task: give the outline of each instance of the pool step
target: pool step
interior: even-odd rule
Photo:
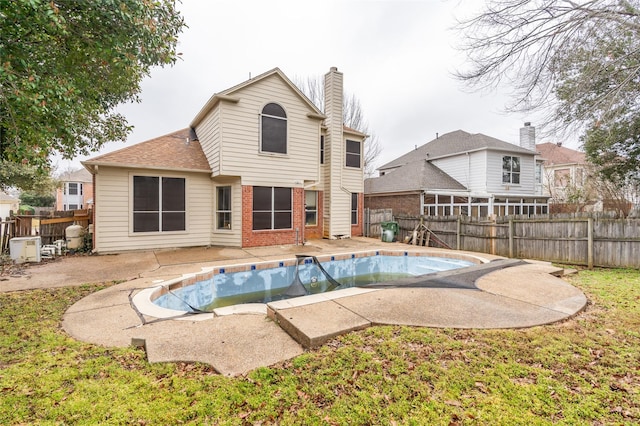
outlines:
[[[336,336],[369,327],[373,324],[367,319],[343,306],[337,301],[341,298],[376,291],[372,289],[350,288],[343,290],[278,301],[267,304],[267,316],[276,323],[293,338],[305,348],[314,348],[320,346]]]

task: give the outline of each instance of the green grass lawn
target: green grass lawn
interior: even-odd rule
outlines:
[[[518,330],[464,330],[399,327],[374,327],[337,338],[327,345],[270,368],[261,368],[239,378],[222,377],[203,364],[148,364],[142,350],[105,348],[79,342],[66,335],[60,326],[63,313],[76,300],[102,287],[90,286],[0,294],[0,424],[128,424],[151,425],[180,424],[440,424],[447,425],[470,424],[636,424],[640,422],[640,270],[585,270],[570,278],[571,283],[584,291],[591,302],[585,310],[574,318],[554,325]]]

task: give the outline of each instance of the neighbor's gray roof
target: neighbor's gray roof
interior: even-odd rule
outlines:
[[[418,191],[428,189],[461,190],[468,189],[437,167],[429,162],[424,160],[417,160],[404,165],[382,176],[365,180],[365,194],[413,191]]]
[[[420,159],[427,159],[432,160],[439,157],[485,149],[492,149],[517,153],[535,155],[535,152],[521,147],[480,133],[473,134],[460,130],[444,134],[433,140],[415,149],[380,167],[379,170],[383,170],[398,167],[413,161]]]

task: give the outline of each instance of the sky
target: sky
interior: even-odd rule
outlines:
[[[183,0],[178,6],[188,26],[180,36],[178,48],[181,58],[174,66],[154,69],[142,83],[141,102],[120,106],[119,110],[134,128],[127,141],[109,143],[96,154],[71,160],[56,160],[59,171],[80,168],[79,161],[185,128],[213,94],[277,67],[294,82],[322,76],[334,66],[344,74],[344,90],[347,95],[355,95],[359,100],[371,134],[376,134],[382,150],[377,162],[379,166],[443,134],[460,129],[472,133],[481,133],[518,144],[519,130],[527,120],[535,126],[535,117],[504,113],[509,88],[486,93],[473,92],[453,76],[453,72],[464,64],[464,55],[456,49],[462,38],[453,28],[457,19],[470,15],[481,3],[476,0],[324,0],[272,1],[236,0]]]

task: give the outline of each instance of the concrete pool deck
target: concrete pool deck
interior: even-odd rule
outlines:
[[[340,334],[381,324],[455,328],[520,328],[553,323],[570,317],[581,311],[587,302],[584,294],[558,277],[564,271],[544,262],[532,262],[491,271],[475,280],[475,288],[405,287],[377,289],[351,289],[269,303],[265,314],[236,314],[219,316],[187,315],[178,319],[161,319],[143,315],[130,302],[140,291],[164,281],[200,271],[203,267],[249,263],[288,258],[300,253],[318,255],[377,249],[434,252],[443,250],[389,243],[367,238],[354,238],[349,240],[318,240],[304,246],[267,247],[252,249],[215,248],[182,249],[83,257],[29,267],[29,278],[20,277],[0,282],[0,291],[6,291],[118,280],[125,281],[87,296],[70,307],[64,315],[62,326],[75,339],[105,346],[144,345],[150,362],[195,361],[207,363],[224,375],[238,375],[262,366],[268,366],[302,354],[306,348],[317,346]],[[499,257],[475,253],[466,253],[490,261]]]

